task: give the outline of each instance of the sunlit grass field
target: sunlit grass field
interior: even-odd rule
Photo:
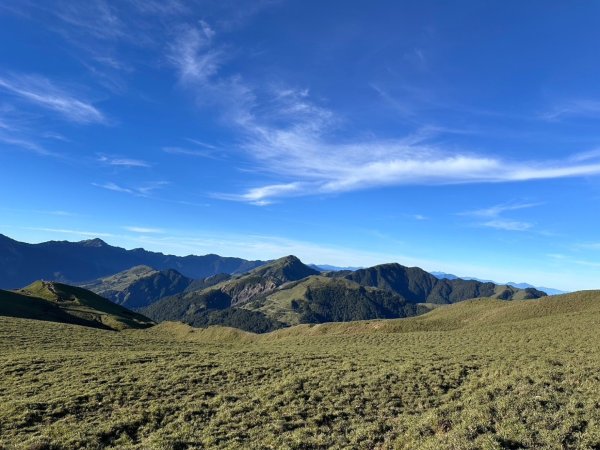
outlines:
[[[102,448],[175,449],[229,448],[316,449],[337,448],[382,449],[600,449],[600,292],[584,292],[539,300],[506,302],[491,300],[470,301],[439,309],[418,318],[295,327],[260,336],[223,328],[196,330],[180,324],[162,324],[151,329],[116,332],[22,319],[0,318],[0,449],[98,449]]]

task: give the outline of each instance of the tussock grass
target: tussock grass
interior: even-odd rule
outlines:
[[[201,330],[174,323],[165,323],[149,329],[113,332],[63,324],[0,317],[0,448],[14,449],[129,449],[228,449],[251,448],[294,449],[600,449],[600,292],[585,293],[520,302],[479,300],[438,308],[426,315],[410,319],[298,326],[259,336],[219,326]]]

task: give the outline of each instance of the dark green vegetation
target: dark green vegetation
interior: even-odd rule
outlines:
[[[600,449],[600,291],[523,301],[477,300],[440,307],[425,315],[407,319],[296,326],[261,335],[220,327],[196,329],[180,324],[164,323],[146,330],[127,330],[119,333],[69,325],[0,317],[0,449],[227,449],[250,448],[297,449]]]
[[[495,298],[506,300],[532,299],[542,297],[544,293],[533,288],[521,289],[512,286],[504,285],[500,286],[490,282],[481,282],[472,280],[454,279],[439,279],[433,275],[417,267],[406,267],[393,263],[358,270],[348,274],[344,277],[365,286],[371,286],[390,290],[402,296],[408,301],[414,303],[425,303],[442,304],[453,303],[467,299],[482,297]]]
[[[164,298],[139,311],[156,321],[182,321],[194,326],[222,325],[235,327],[254,332],[265,332],[296,324],[408,317],[427,311],[436,304],[446,304],[478,297],[489,297],[507,300],[536,298],[546,295],[534,289],[522,290],[513,287],[461,280],[440,280],[419,268],[409,268],[393,263],[355,271],[320,273],[303,263],[294,256],[289,256],[264,265],[244,275],[227,277],[221,282],[204,282],[208,287],[196,284],[199,288],[194,290],[189,286],[185,293]]]
[[[141,308],[149,305],[164,297],[180,293],[187,289],[194,281],[171,269],[159,271],[147,266],[138,266],[111,276],[102,278],[90,283],[82,284],[81,286],[94,292],[103,297],[128,308]]]
[[[281,328],[283,324],[259,312],[250,311],[245,309],[231,307],[231,296],[217,289],[210,289],[205,291],[197,291],[172,297],[168,297],[147,307],[139,310],[145,315],[158,322],[171,320],[184,322],[195,327],[204,327],[214,325],[227,326],[262,333]]]
[[[155,324],[149,319],[111,302],[85,289],[52,282],[37,281],[25,288],[15,291],[8,291],[0,290],[0,316],[6,316],[66,323],[113,330],[121,330],[129,328],[146,328]]]
[[[343,279],[330,278],[321,276],[313,276],[285,286],[285,287],[244,305],[243,308],[260,312],[288,326],[303,323],[319,323],[337,321],[349,321],[380,318],[397,318],[417,315],[417,306],[409,303],[402,297],[388,290],[365,287],[353,282]]]
[[[139,265],[146,265],[158,270],[173,269],[187,277],[198,279],[222,273],[244,273],[265,263],[261,261],[249,261],[238,258],[221,257],[217,255],[191,256],[182,257],[147,251],[141,248],[130,250],[112,246],[99,239],[92,239],[79,242],[51,241],[38,244],[30,244],[16,241],[0,234],[0,288],[11,289],[26,285],[38,279],[43,279],[78,284],[87,282],[112,275]]]

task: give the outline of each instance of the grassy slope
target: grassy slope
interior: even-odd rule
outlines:
[[[88,326],[118,330],[130,328],[144,328],[153,325],[152,321],[143,316],[111,302],[85,289],[62,284],[38,281],[18,291],[0,291],[0,315],[50,321],[79,324]]]
[[[72,315],[65,311],[55,304],[46,300],[25,295],[9,291],[0,290],[0,316],[4,316],[47,321],[90,326],[94,326],[94,323]]]
[[[23,448],[127,448],[150,449],[235,448],[492,449],[594,449],[600,447],[600,333],[600,292],[586,292],[524,302],[479,300],[438,308],[430,314],[410,319],[298,326],[259,336],[221,327],[194,329],[182,324],[165,323],[153,328],[115,333],[68,325],[0,317],[0,446]]]
[[[100,278],[88,283],[82,284],[79,286],[102,295],[102,292],[111,291],[121,291],[125,290],[130,286],[140,280],[156,274],[160,271],[144,265],[141,266],[135,266],[129,269],[110,276]]]
[[[258,311],[270,318],[288,325],[296,325],[301,323],[331,321],[345,321],[368,317],[388,318],[415,315],[416,307],[406,304],[404,299],[392,293],[369,287],[363,287],[346,279],[318,276],[313,276],[295,283],[291,283],[269,295],[263,299],[243,305],[248,309]]]

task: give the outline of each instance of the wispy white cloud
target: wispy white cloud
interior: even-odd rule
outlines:
[[[462,215],[466,215],[478,217],[490,218],[494,218],[498,217],[503,213],[509,211],[513,211],[531,208],[534,207],[539,206],[544,203],[506,203],[497,205],[487,208],[466,212],[459,214]]]
[[[339,119],[332,111],[311,103],[306,90],[288,90],[273,96],[266,106],[241,106],[234,121],[246,137],[242,147],[257,164],[257,168],[277,176],[285,182],[253,187],[239,195],[229,197],[233,200],[245,200],[258,205],[267,203],[277,197],[346,192],[377,187],[411,185],[437,185],[512,182],[600,175],[600,159],[590,157],[583,161],[566,160],[544,161],[518,161],[466,151],[447,150],[434,142],[439,133],[435,128],[427,127],[403,138],[382,140],[377,138],[357,139],[348,142],[338,139]],[[283,184],[289,188],[280,189]]]
[[[90,103],[82,100],[58,87],[44,77],[30,75],[8,76],[0,77],[0,89],[10,93],[37,106],[57,112],[70,121],[81,123],[105,123],[106,119],[105,115]]]
[[[216,149],[218,148],[214,145],[195,139],[190,138],[186,138],[187,141],[196,145],[209,149]]]
[[[586,267],[596,268],[600,268],[600,261],[596,260],[584,259],[579,258],[581,257],[575,257],[571,255],[559,254],[549,254],[545,255],[552,259],[563,265],[573,264]],[[595,249],[592,247],[585,247],[588,249]],[[600,249],[600,243],[597,248]],[[593,287],[597,289],[597,285]],[[578,249],[584,248],[583,246]]]
[[[578,99],[567,101],[553,107],[540,115],[543,120],[554,121],[570,117],[581,117],[596,118],[600,117],[600,101],[587,99]]]
[[[124,193],[136,196],[142,197],[146,197],[150,196],[153,192],[165,186],[170,183],[164,181],[158,181],[144,184],[139,186],[131,187],[123,186],[113,182],[97,183],[92,183],[93,186],[112,191],[117,192]]]
[[[126,226],[122,228],[124,229],[133,232],[137,233],[148,234],[159,234],[164,233],[164,230],[157,228],[146,227],[132,226]]]
[[[533,228],[534,224],[529,222],[504,218],[503,214],[507,212],[522,210],[531,208],[542,205],[542,203],[504,203],[487,208],[460,213],[459,215],[467,216],[484,219],[483,223],[478,221],[477,225],[485,227],[508,231],[526,231]]]
[[[503,218],[502,214],[508,211],[513,211],[525,209],[541,205],[538,203],[510,203],[506,204],[502,204],[483,209],[461,213],[459,214],[478,218],[489,219],[477,224],[480,226],[508,231],[526,231],[533,228],[533,224],[529,222]]]
[[[155,191],[169,185],[169,182],[165,181],[155,181],[157,182],[153,182],[147,183],[141,186],[136,187],[135,190],[141,194],[142,195],[147,196],[151,194]]]
[[[74,212],[62,210],[47,210],[25,209],[2,208],[2,210],[21,213],[30,213],[46,215],[65,217],[76,217],[81,215]]]
[[[443,185],[477,183],[501,183],[600,175],[600,158],[551,160],[510,160],[497,155],[458,149],[448,149],[435,141],[444,130],[426,126],[409,135],[395,139],[386,139],[357,137],[352,132],[347,138],[341,139],[344,122],[335,112],[312,101],[309,90],[270,86],[252,87],[238,76],[223,75],[227,57],[223,50],[214,45],[214,34],[201,27],[182,28],[169,48],[169,60],[177,71],[180,85],[191,90],[202,104],[211,103],[220,108],[229,125],[235,127],[242,137],[240,147],[254,164],[255,173],[267,172],[277,181],[269,183],[256,182],[241,193],[216,193],[215,197],[265,206],[277,199],[302,195],[333,194],[379,187],[411,185]],[[387,93],[374,85],[381,96]],[[172,147],[171,152],[183,151]],[[489,225],[501,226],[496,222]]]
[[[512,182],[600,175],[600,162],[592,159],[584,162],[562,161],[507,161],[495,156],[480,155],[469,152],[451,152],[425,142],[409,142],[405,139],[384,141],[374,140],[351,143],[339,143],[326,138],[327,124],[321,117],[286,128],[276,128],[258,124],[254,127],[247,126],[247,131],[252,135],[246,144],[246,150],[259,164],[260,168],[291,180],[288,184],[303,187],[303,195],[344,192],[377,187],[411,185],[437,185]],[[251,201],[261,200],[256,197],[257,192],[264,192],[263,201],[276,196],[299,195],[298,189],[291,191],[279,191],[255,187],[245,193]]]
[[[130,194],[134,194],[135,192],[134,190],[121,186],[113,182],[107,182],[105,183],[92,183],[93,186],[112,191],[126,193]]]
[[[570,159],[575,162],[581,162],[595,160],[600,160],[600,148],[595,149],[582,152],[578,153],[572,156]]]
[[[129,0],[129,3],[135,7],[140,12],[154,16],[158,15],[165,16],[170,16],[182,14],[188,12],[188,7],[178,0]]]
[[[40,136],[45,139],[50,139],[65,142],[70,142],[70,140],[61,134],[60,133],[52,132],[45,132]]]
[[[261,206],[265,206],[272,203],[271,198],[281,197],[282,195],[289,196],[301,192],[302,186],[300,183],[289,183],[287,184],[280,184],[270,185],[252,189],[243,194],[238,195],[234,194],[214,194],[214,197],[229,200],[242,201]]]
[[[499,219],[494,219],[482,223],[483,226],[507,231],[526,231],[532,228],[534,224],[527,222],[513,220]]]
[[[600,242],[587,242],[583,243],[580,243],[573,246],[574,249],[579,250],[583,250],[581,249],[588,250],[600,250]]]
[[[39,142],[40,135],[27,116],[13,106],[5,104],[0,104],[0,142],[9,146],[35,153],[39,155],[46,156],[61,157],[58,153],[52,152]],[[41,138],[46,138],[46,133],[42,133]]]
[[[167,146],[162,148],[162,151],[169,154],[190,156],[206,158],[214,159],[216,158],[213,151],[209,150],[204,150],[192,149],[180,147]]]
[[[34,141],[27,138],[18,137],[5,134],[0,130],[0,142],[11,146],[16,147],[45,156],[53,156],[57,157],[61,155],[59,155],[46,149],[38,143]]]
[[[64,217],[75,217],[80,215],[78,214],[73,212],[62,210],[36,210],[38,211],[33,211],[42,214]]]
[[[223,52],[218,49],[211,48],[211,41],[215,32],[205,23],[200,28],[196,27],[183,27],[177,36],[176,40],[169,47],[168,59],[178,72],[180,82],[184,84],[196,83],[206,84],[218,71],[223,62],[224,56]]]
[[[145,161],[137,159],[125,158],[118,158],[110,157],[105,155],[101,155],[97,160],[102,163],[113,166],[128,167],[141,167],[146,168],[151,167],[151,164]]]
[[[252,115],[251,109],[254,105],[255,95],[252,89],[244,83],[240,75],[222,76],[219,71],[230,59],[231,55],[222,47],[216,46],[213,41],[216,32],[206,23],[196,26],[183,26],[178,29],[172,42],[168,45],[167,54],[167,60],[176,71],[179,86],[192,92],[197,103],[202,107],[210,106],[220,111],[220,116],[226,122],[231,124],[247,122]]]
[[[49,232],[50,233],[69,234],[87,237],[114,237],[115,235],[110,233],[93,231],[80,230],[68,229],[56,228],[34,227],[26,227],[25,229],[37,231]]]
[[[89,0],[84,4],[76,2],[63,2],[59,5],[48,10],[66,24],[88,35],[103,39],[119,39],[127,36],[127,27],[120,18],[115,10],[114,6],[103,0]]]

